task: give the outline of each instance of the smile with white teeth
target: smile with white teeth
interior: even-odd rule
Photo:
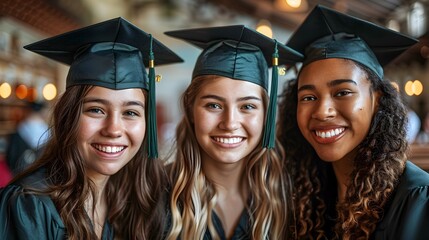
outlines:
[[[332,129],[328,131],[315,131],[315,132],[318,137],[325,138],[329,138],[334,137],[344,132],[345,128],[335,128],[337,129]]]
[[[219,137],[213,137],[214,140],[221,143],[228,144],[233,144],[238,143],[243,141],[243,138],[241,137],[233,137],[229,138]]]
[[[97,150],[108,153],[116,153],[121,151],[126,147],[122,146],[104,146],[96,144],[93,144],[93,148],[94,146]]]

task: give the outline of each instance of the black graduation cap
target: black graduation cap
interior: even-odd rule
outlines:
[[[409,37],[397,32],[364,20],[344,14],[321,5],[317,5],[293,34],[286,45],[304,54],[304,65],[320,59],[335,58],[341,58],[350,59],[360,63],[368,67],[383,80],[383,71],[382,67],[395,58],[412,45],[416,43],[416,39]]]
[[[302,55],[294,50],[258,32],[243,25],[226,26],[203,28],[199,28],[171,31],[164,33],[170,36],[184,40],[198,47],[204,49],[197,60],[193,73],[193,79],[198,76],[205,75],[217,75],[227,77],[232,79],[248,81],[259,85],[268,91],[268,66],[273,67],[272,82],[270,97],[270,104],[267,113],[267,125],[265,130],[263,143],[264,147],[273,148],[274,144],[277,92],[278,71],[277,65],[292,65],[298,61],[302,61]]]
[[[302,54],[295,51],[258,32],[243,25],[231,25],[216,27],[187,29],[165,32],[167,35],[184,40],[198,47],[204,49],[196,63],[193,73],[193,78],[200,75],[216,74],[234,79],[249,81],[268,89],[268,79],[267,64],[272,67],[272,60],[276,45],[280,56],[278,65],[292,65],[298,61],[302,61]]]
[[[171,63],[183,62],[184,61],[171,50],[150,35],[121,17],[119,17],[62,34],[24,46],[24,48],[70,66],[66,87],[78,84],[90,84],[115,89],[121,89],[133,87],[148,89],[147,84],[148,80],[146,71],[138,66],[149,67],[151,51],[156,57],[156,64],[159,65]]]
[[[156,128],[155,84],[154,55],[157,65],[180,62],[184,61],[171,50],[148,34],[124,19],[120,17],[61,34],[23,47],[27,49],[59,62],[70,65],[66,83],[67,88],[74,85],[91,85],[114,89],[142,88],[149,91],[148,108],[148,130],[149,158],[158,157]],[[149,67],[149,78],[146,71],[145,67]]]

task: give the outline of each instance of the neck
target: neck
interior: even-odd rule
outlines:
[[[213,162],[203,162],[203,166],[202,164],[203,171],[207,179],[209,179],[215,186],[219,196],[239,193],[243,195],[244,184],[245,180],[244,179],[244,165],[242,160],[238,163],[228,164],[220,164],[218,163],[212,164]]]
[[[94,184],[95,190],[95,195],[91,191],[85,202],[85,209],[93,225],[96,235],[101,238],[103,227],[106,220],[107,214],[107,203],[105,195],[105,187],[107,183],[108,177],[103,179],[91,179]]]
[[[349,158],[347,158],[332,163],[333,168],[337,181],[337,183],[338,199],[340,203],[344,202],[347,190],[350,180],[350,176],[353,170],[353,160]]]
[[[217,197],[216,204],[214,209],[221,222],[227,239],[231,239],[234,233],[234,230],[238,224],[241,215],[245,207],[249,190],[246,181],[245,169],[244,165],[246,161],[244,160],[230,164],[225,164],[208,160],[206,161],[202,161],[203,165],[202,166],[205,175],[210,182],[212,182],[215,188]]]

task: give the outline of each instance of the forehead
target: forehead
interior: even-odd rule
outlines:
[[[93,86],[86,96],[86,98],[95,97],[108,100],[112,102],[123,101],[144,101],[145,99],[145,94],[143,89],[137,88],[131,88],[119,90],[116,90],[98,86]]]
[[[254,83],[242,80],[238,80],[220,76],[216,76],[216,77],[204,80],[205,81],[200,90],[199,95],[214,94],[222,96],[223,95],[228,96],[226,95],[241,97],[244,95],[248,95],[261,96],[263,89],[262,87]]]
[[[335,80],[343,79],[347,79],[354,80],[358,85],[366,83],[369,83],[366,72],[362,69],[355,63],[353,61],[344,59],[336,58],[329,58],[331,59],[326,59],[315,61],[303,67],[300,72],[298,78],[298,87],[305,85],[325,85],[329,82]]]

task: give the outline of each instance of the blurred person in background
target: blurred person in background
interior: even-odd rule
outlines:
[[[49,137],[48,125],[46,121],[45,122],[46,116],[45,107],[46,103],[42,102],[27,102],[28,109],[28,113],[24,119],[18,124],[16,132],[10,135],[8,141],[6,154],[7,163],[14,176],[15,175],[20,172],[33,163],[43,150],[43,147]]]
[[[419,133],[416,138],[415,143],[420,144],[429,144],[429,111],[428,114],[427,112],[423,121],[422,128],[422,129]]]
[[[414,110],[413,110],[409,107],[407,107],[407,116],[408,120],[406,128],[407,130],[407,139],[410,144],[414,143],[419,132],[421,127],[421,122],[419,117]]]

